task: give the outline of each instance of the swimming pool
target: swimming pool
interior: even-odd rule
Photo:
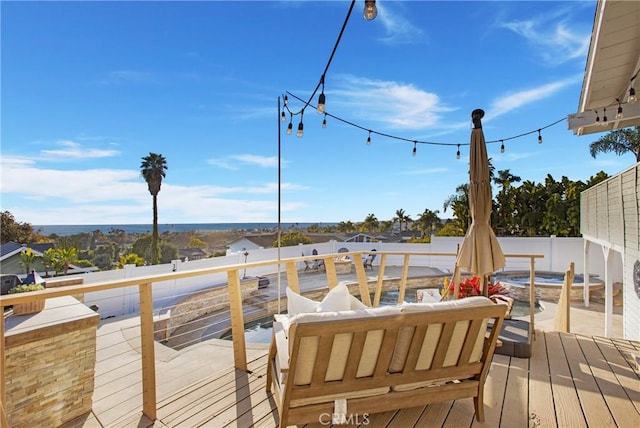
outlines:
[[[535,272],[534,281],[536,298],[545,300],[558,301],[564,280],[564,272],[543,271]],[[509,290],[509,295],[517,300],[528,300],[529,293],[530,275],[529,271],[504,271],[494,275],[494,280],[499,282]],[[577,300],[581,299],[583,295],[584,279],[584,275],[578,274],[574,276],[574,280],[571,289],[571,300]],[[589,288],[590,292],[604,289],[604,282],[595,275],[589,275]]]

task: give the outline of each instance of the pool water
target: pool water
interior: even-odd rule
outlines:
[[[273,315],[268,315],[251,321],[245,324],[245,341],[248,343],[270,343],[272,337]],[[529,315],[529,303],[516,300],[511,313],[512,318],[527,316]],[[380,301],[380,306],[393,305],[397,303],[399,291],[389,291],[382,294]],[[405,302],[416,302],[416,289],[405,290]],[[229,330],[221,336],[221,339],[228,340],[232,340],[231,330]],[[536,305],[536,313],[541,312],[540,306]],[[373,303],[374,296],[372,294],[371,299]]]

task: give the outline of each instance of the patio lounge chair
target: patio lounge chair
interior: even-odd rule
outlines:
[[[337,422],[349,421],[367,414],[426,405],[432,403],[469,397],[473,397],[477,421],[484,421],[483,393],[485,381],[497,342],[506,307],[492,303],[489,299],[480,296],[449,302],[360,309],[337,312],[318,312],[297,314],[290,318],[278,316],[274,325],[274,334],[269,354],[267,373],[267,391],[272,390],[278,410],[280,427],[296,424],[327,422],[326,418],[337,417]]]
[[[363,261],[363,262],[365,269],[368,268],[372,269],[373,271],[373,261],[375,260],[376,256],[376,254],[369,254]]]

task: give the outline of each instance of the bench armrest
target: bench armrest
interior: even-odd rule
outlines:
[[[289,361],[288,342],[285,331],[284,326],[282,322],[275,321],[273,324],[273,328],[274,340],[276,347],[276,358],[278,358],[279,366],[281,371],[284,372],[288,371]]]

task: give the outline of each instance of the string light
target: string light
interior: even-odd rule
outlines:
[[[371,130],[369,130],[369,132],[366,144],[369,145],[371,145]]]
[[[281,118],[282,122],[285,122],[286,120],[286,115],[284,111],[282,111]]]
[[[608,119],[606,113],[606,108],[604,108],[603,111],[603,115],[602,126],[605,127],[608,125]]]
[[[317,112],[320,114],[324,113],[325,109],[325,105],[326,99],[324,92],[324,74],[321,78],[320,82],[322,86],[321,94],[319,95],[318,99]]]
[[[634,87],[630,87],[629,92],[628,102],[630,103],[634,103],[637,102],[638,98],[637,100],[636,92]]]
[[[304,108],[301,112],[301,116],[300,121],[298,127],[297,133],[297,137],[301,138],[303,135],[303,122]]]
[[[454,143],[446,142],[424,141],[410,139],[374,130],[368,128],[335,115],[325,111],[323,122],[323,127],[325,127],[326,119],[327,116],[345,124],[362,130],[373,135],[373,134],[392,139],[418,144],[423,144],[441,146],[467,146],[471,144],[467,143]],[[486,144],[499,143],[524,137],[538,132],[538,140],[540,143],[541,131],[554,126],[566,120],[567,118],[563,117],[547,125],[535,129],[531,131],[508,137],[494,140],[489,140],[485,141]],[[315,108],[312,104],[308,104],[302,99],[290,92],[286,92],[293,98],[314,108]],[[599,115],[595,121],[600,122]],[[597,111],[594,112],[598,115]]]
[[[460,159],[461,155],[460,150],[460,144],[458,144],[457,147],[456,159]]]
[[[377,9],[375,0],[365,0],[365,5],[363,13],[364,18],[369,21],[375,19],[377,15]]]
[[[600,123],[600,119],[599,114],[597,110],[595,110],[596,115],[596,119],[595,121],[598,126]]]
[[[503,140],[501,140],[501,143],[500,152],[503,153],[505,152],[505,148]]]
[[[325,113],[324,112],[324,116],[322,124],[322,128],[326,128],[327,123],[326,118],[327,114]]]
[[[415,157],[417,153],[417,141],[414,141],[414,144],[412,152],[412,156],[414,156]]]
[[[615,99],[619,102],[618,103],[617,113],[615,117],[618,120],[623,119],[624,115],[623,114],[623,109],[619,100],[620,99]]]
[[[290,117],[290,121],[287,128],[286,134],[289,135],[292,133],[292,121],[293,115],[291,112]]]
[[[541,135],[541,129],[539,129],[537,130],[538,134],[538,144],[542,144],[543,143],[543,139]]]
[[[285,107],[288,106],[288,98],[286,94],[284,96],[283,102]]]

